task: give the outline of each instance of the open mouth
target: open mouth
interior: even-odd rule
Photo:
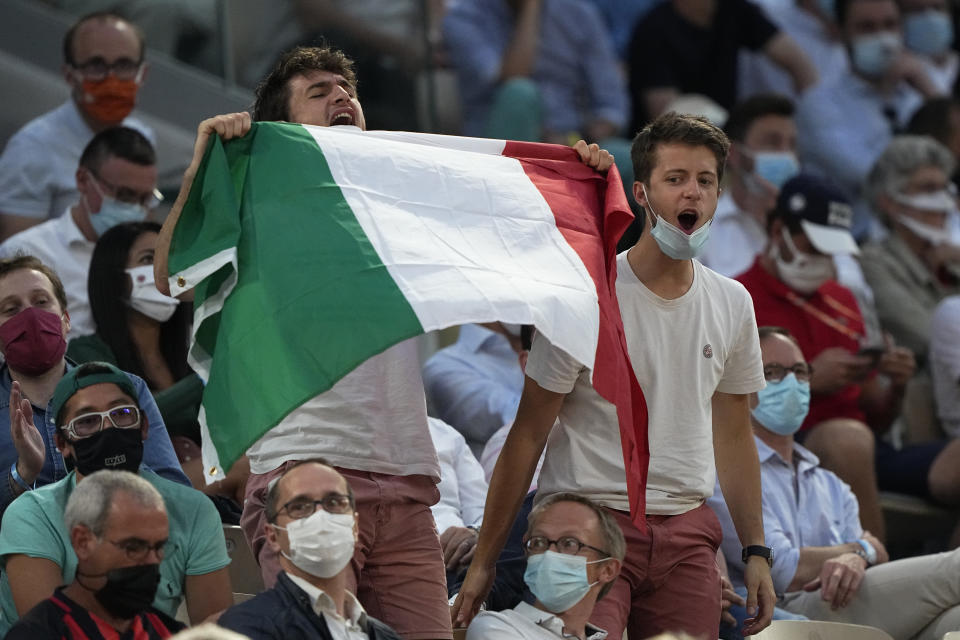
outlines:
[[[692,231],[697,221],[697,214],[692,212],[683,212],[678,215],[678,223],[681,229],[688,233]]]
[[[345,125],[354,125],[354,116],[349,112],[345,111],[337,114],[332,117],[330,121],[330,126]]]

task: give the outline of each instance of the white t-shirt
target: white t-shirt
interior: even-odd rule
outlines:
[[[41,219],[55,218],[66,208],[75,204],[79,199],[75,175],[82,152],[95,134],[83,119],[72,99],[68,99],[63,105],[30,121],[10,138],[0,158],[0,212]],[[155,145],[153,131],[136,118],[126,118],[122,125],[137,129]]]
[[[688,291],[677,299],[666,300],[652,293],[636,277],[624,252],[617,257],[617,293],[630,359],[648,405],[648,440],[651,454],[646,494],[647,514],[676,515],[697,507],[713,494],[716,473],[713,449],[711,400],[715,391],[744,395],[762,389],[765,383],[752,300],[743,286],[704,267],[694,259],[694,280]],[[545,461],[540,475],[538,497],[565,491],[579,492],[611,508],[628,511],[629,506],[618,422],[614,406],[596,394],[585,368],[537,334],[527,363],[526,374],[547,390],[567,394],[548,441]]]
[[[66,295],[71,327],[67,339],[96,333],[88,296],[88,274],[95,243],[85,238],[73,219],[69,208],[59,216],[34,226],[12,236],[0,245],[0,257],[9,258],[19,253],[33,255],[56,272],[64,287]]]
[[[335,466],[355,470],[396,475],[427,475],[439,481],[440,469],[427,423],[426,406],[416,340],[410,338],[369,359],[336,383],[332,389],[313,398],[292,412],[259,440],[247,451],[252,473],[262,474],[274,470],[286,461],[322,457]]]

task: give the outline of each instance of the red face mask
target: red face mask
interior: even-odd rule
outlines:
[[[7,363],[12,370],[31,376],[37,376],[48,371],[62,359],[66,349],[66,342],[63,336],[61,317],[55,314],[36,307],[30,307],[18,313],[0,326],[0,340]]]
[[[121,80],[112,75],[109,75],[101,81],[84,80],[81,84],[82,92],[81,108],[92,118],[103,123],[119,124],[130,114],[134,107],[139,84],[136,80]]]

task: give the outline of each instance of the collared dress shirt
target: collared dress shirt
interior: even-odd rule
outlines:
[[[699,258],[703,264],[714,271],[730,278],[734,278],[748,269],[752,264],[756,255],[762,251],[767,243],[767,234],[765,228],[750,214],[741,210],[733,198],[732,192],[728,189],[720,197],[713,220],[709,239],[703,253]]]
[[[68,208],[61,215],[16,234],[0,244],[0,257],[9,258],[20,253],[34,256],[57,273],[64,287],[71,326],[67,339],[96,333],[88,296],[88,274],[95,243],[84,236]]]
[[[487,491],[487,480],[482,467],[468,447],[464,437],[452,427],[437,418],[428,417],[431,437],[435,446],[440,466],[440,481],[438,485],[441,500],[430,507],[437,527],[437,531],[441,534],[451,526],[462,527],[470,526],[477,527],[481,526]]]
[[[797,570],[801,547],[830,546],[853,542],[862,537],[863,531],[860,523],[858,504],[850,488],[833,473],[821,468],[816,455],[795,443],[793,460],[787,461],[755,435],[761,470],[764,533],[766,545],[773,549],[774,561],[771,573],[776,593],[785,593]],[[707,502],[718,516],[723,530],[722,548],[727,562],[731,581],[736,589],[744,587],[740,542],[718,483],[713,496]]]
[[[316,614],[325,619],[329,631],[334,640],[366,640],[368,636],[365,630],[367,626],[367,614],[362,606],[352,593],[345,591],[344,612],[343,617],[337,612],[335,603],[329,595],[306,580],[288,573],[287,577],[306,593]]]
[[[480,612],[467,629],[466,640],[556,640],[556,638],[573,639],[577,636],[564,632],[563,620],[557,616],[521,601],[515,608],[498,612],[484,611]],[[607,632],[587,624],[586,629],[586,640],[604,640],[607,636]]]
[[[519,365],[518,357],[505,336],[478,325],[463,325],[456,343],[437,352],[423,366],[423,380],[432,414],[458,430],[478,452],[493,433],[514,419],[522,391],[524,375]]]
[[[27,123],[10,138],[0,158],[0,212],[39,219],[55,218],[66,208],[76,203],[79,198],[75,176],[82,151],[95,134],[83,119],[73,100],[69,98],[65,103]],[[137,118],[127,118],[122,124],[139,130],[154,144],[153,131]]]

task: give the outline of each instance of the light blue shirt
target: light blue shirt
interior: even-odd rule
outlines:
[[[797,106],[798,152],[805,171],[828,177],[844,190],[851,200],[859,201],[862,185],[871,168],[893,137],[891,119],[883,112],[890,111],[898,127],[902,128],[922,102],[921,96],[904,82],[899,83],[894,91],[888,95],[881,94],[875,87],[848,70],[829,82],[822,82],[804,93]],[[853,232],[855,236],[862,237],[868,229],[870,218],[869,210],[858,203],[855,209]]]
[[[539,89],[543,111],[543,124],[547,129],[558,132],[581,132],[586,124],[596,119],[607,120],[620,129],[626,124],[629,107],[627,91],[610,38],[596,8],[584,0],[546,0],[542,7],[537,53],[531,77]],[[507,0],[453,0],[448,8],[443,24],[444,36],[453,65],[457,72],[464,111],[464,135],[481,136],[498,85],[501,63],[514,31],[514,17]]]
[[[830,546],[853,542],[862,537],[863,530],[859,518],[858,504],[849,486],[831,472],[819,467],[819,461],[816,455],[795,443],[793,464],[783,459],[777,452],[755,437],[760,462],[765,542],[773,551],[774,563],[770,573],[778,596],[785,593],[796,572],[801,547]],[[722,549],[727,561],[731,581],[735,588],[742,588],[744,567],[741,557],[742,547],[718,484],[708,502],[720,521],[723,531]]]
[[[462,325],[457,343],[434,354],[423,366],[423,380],[432,414],[458,430],[472,447],[482,447],[492,434],[515,418],[523,386],[523,373],[519,365],[518,357],[506,337],[478,325]]]

